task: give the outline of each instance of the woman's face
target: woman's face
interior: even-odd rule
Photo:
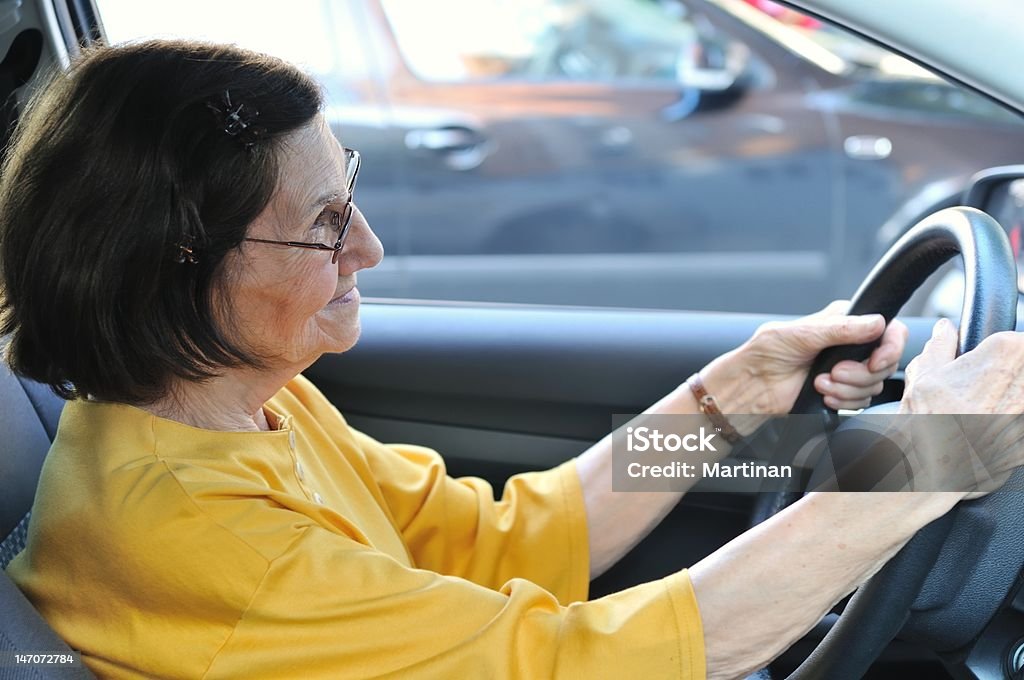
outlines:
[[[225,259],[226,276],[223,293],[232,312],[232,326],[241,336],[241,345],[276,364],[305,368],[323,353],[345,351],[356,343],[360,330],[358,315],[360,300],[356,284],[357,271],[375,266],[382,259],[383,248],[358,209],[354,209],[350,230],[336,264],[331,264],[332,252],[246,241]],[[284,146],[279,185],[270,203],[249,228],[248,237],[285,241],[335,243],[338,228],[331,223],[330,210],[340,212],[348,198],[344,153],[320,114],[310,124],[293,134]]]

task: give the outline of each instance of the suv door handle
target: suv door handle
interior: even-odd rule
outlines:
[[[404,139],[406,148],[413,152],[438,154],[449,169],[460,171],[467,171],[479,167],[492,149],[493,144],[489,143],[485,136],[475,129],[463,126],[447,126],[433,129],[412,129],[407,132]]]
[[[445,152],[464,151],[481,144],[484,137],[470,128],[458,126],[433,129],[414,129],[407,132],[405,136],[405,144],[408,149],[415,151],[424,150]]]
[[[844,143],[844,151],[849,158],[859,160],[883,160],[889,157],[893,150],[893,143],[888,137],[871,135],[855,135],[845,138]]]

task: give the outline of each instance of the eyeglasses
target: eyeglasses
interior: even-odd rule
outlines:
[[[353,196],[361,161],[359,151],[347,148],[343,150],[345,157],[348,198],[341,211],[330,210],[331,227],[340,228],[337,240],[333,246],[328,244],[290,241],[283,241],[246,237],[245,241],[264,243],[300,248],[320,250],[328,250],[333,252],[331,260],[332,264],[336,264],[340,253],[350,229],[354,209]]]

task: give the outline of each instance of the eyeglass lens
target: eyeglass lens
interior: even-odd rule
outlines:
[[[346,161],[346,182],[349,195],[340,218],[341,228],[332,258],[332,264],[336,264],[345,240],[350,229],[354,208],[353,204],[355,187],[361,160],[358,152],[350,149],[345,149]]]

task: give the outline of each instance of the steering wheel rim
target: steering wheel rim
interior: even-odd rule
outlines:
[[[918,223],[891,247],[864,280],[851,301],[849,314],[881,313],[888,324],[920,285],[940,266],[959,253],[965,264],[965,291],[959,334],[958,355],[971,350],[990,334],[1015,328],[1017,299],[1016,264],[1007,236],[997,220],[974,208],[958,207],[938,211]],[[899,553],[853,595],[837,623],[798,669],[789,676],[789,680],[829,679],[836,680],[860,678],[907,621],[911,607],[938,556],[958,512],[958,507],[922,529]],[[830,347],[817,356],[791,413],[820,415],[832,429],[838,421],[836,412],[828,409],[813,385],[813,377],[830,369],[844,359],[865,360],[878,342],[865,345]],[[762,513],[770,516],[786,505],[786,491],[769,494],[767,503],[761,503]]]

